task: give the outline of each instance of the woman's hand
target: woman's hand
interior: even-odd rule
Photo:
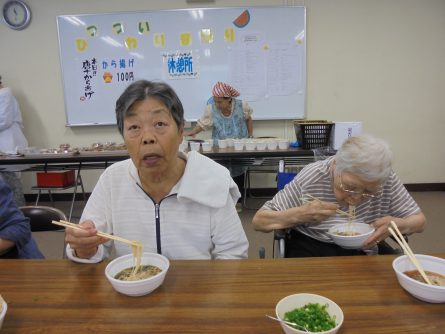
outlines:
[[[313,200],[306,203],[300,207],[301,211],[298,216],[298,221],[302,223],[318,224],[325,220],[331,216],[336,214],[336,210],[338,209],[338,205],[334,204],[334,203],[317,200]]]
[[[77,257],[86,259],[90,258],[96,254],[99,245],[105,243],[109,239],[97,236],[97,230],[92,220],[87,220],[78,225],[83,229],[81,230],[69,228],[66,228],[65,233],[65,240],[70,246],[74,251]]]
[[[372,247],[385,239],[391,235],[388,229],[391,225],[390,222],[393,220],[402,234],[407,235],[417,232],[422,232],[426,223],[425,217],[422,212],[403,218],[398,218],[391,216],[386,216],[378,219],[374,222],[370,224],[375,228],[375,232],[364,242],[363,248],[368,248]]]
[[[388,227],[390,226],[390,222],[391,220],[396,221],[396,218],[390,216],[386,216],[376,220],[376,221],[370,224],[375,230],[373,234],[365,241],[363,245],[363,249],[366,249],[371,248],[375,246],[381,241],[387,238],[390,234],[389,230],[388,232]]]

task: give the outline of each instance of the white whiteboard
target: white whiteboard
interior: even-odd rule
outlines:
[[[134,80],[143,79],[167,82],[175,89],[184,106],[186,120],[193,121],[201,117],[213,86],[218,81],[230,83],[241,92],[240,98],[249,102],[254,111],[253,120],[291,119],[305,117],[306,65],[305,6],[283,6],[278,7],[252,7],[172,10],[58,16],[57,21],[67,126],[100,125],[116,124],[115,115],[115,101],[127,86]]]

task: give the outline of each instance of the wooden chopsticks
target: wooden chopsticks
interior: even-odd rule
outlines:
[[[431,281],[429,279],[418,261],[408,244],[399,230],[397,226],[394,222],[395,221],[391,221],[390,223],[392,227],[393,228],[389,227],[388,229],[399,245],[400,245],[404,252],[408,257],[417,269],[427,284],[432,285]]]
[[[136,241],[133,241],[126,239],[113,235],[98,231],[97,234],[99,236],[129,244],[130,245],[138,247],[140,246],[140,243]],[[53,224],[61,226],[68,228],[78,229],[79,230],[84,230],[76,224],[69,222],[61,220],[62,221],[52,221]]]
[[[304,195],[302,199],[304,203],[305,202],[310,201],[305,197],[307,197],[312,200],[322,201],[320,199],[316,197],[309,194]],[[337,209],[336,212],[342,215],[349,217],[352,216],[349,213],[339,209]]]

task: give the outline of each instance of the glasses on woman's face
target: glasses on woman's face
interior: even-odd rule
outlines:
[[[352,186],[346,185],[343,184],[342,180],[342,176],[340,173],[340,182],[339,186],[340,190],[347,194],[351,196],[357,196],[368,199],[374,198],[378,198],[382,195],[383,191],[383,190],[382,186],[379,186],[379,189],[375,191],[369,192],[371,191],[361,191],[355,190],[357,189]]]

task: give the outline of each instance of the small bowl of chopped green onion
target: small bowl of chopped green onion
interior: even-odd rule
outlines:
[[[282,322],[281,325],[286,334],[322,333],[325,334],[335,334],[342,325],[344,318],[342,310],[336,303],[329,299],[320,295],[305,293],[300,293],[287,296],[280,300],[276,306],[276,315],[279,319],[300,325],[295,327]],[[302,327],[306,328],[307,331],[303,330]]]

